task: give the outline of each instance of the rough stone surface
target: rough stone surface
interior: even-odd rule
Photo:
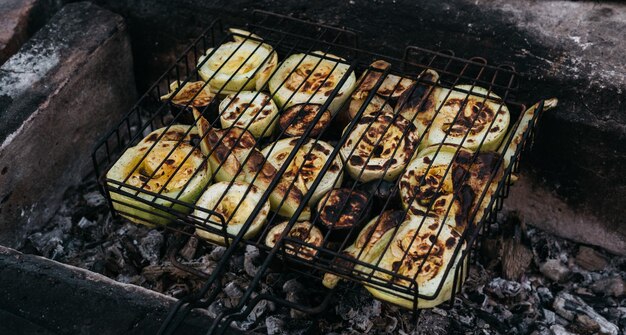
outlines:
[[[8,58],[16,52],[22,44],[26,41],[29,36],[29,24],[31,21],[31,15],[38,1],[36,0],[8,0],[0,3],[0,65],[4,63]]]
[[[36,256],[23,254],[11,249],[0,246],[0,267],[2,271],[0,278],[0,297],[0,330],[4,330],[3,334],[18,334],[22,331],[32,331],[38,334],[120,334],[124,333],[143,334],[155,334],[176,299],[133,285],[120,283],[99,274]],[[179,329],[184,334],[203,334],[211,321],[202,311],[194,310]]]
[[[92,170],[89,155],[97,139],[126,113],[136,97],[129,40],[122,17],[89,3],[74,3],[66,6],[42,29],[0,68],[0,244],[14,246],[23,240],[24,233],[46,222],[56,210],[66,188],[76,184]]]
[[[608,225],[598,218],[583,211],[574,209],[544,185],[535,181],[531,175],[523,174],[512,187],[508,197],[504,203],[504,212],[518,212],[525,222],[539,227],[556,235],[587,244],[599,246],[615,254],[626,255],[626,225],[616,226]]]
[[[622,174],[626,161],[626,114],[623,93],[626,88],[625,67],[626,4],[616,2],[604,3],[561,0],[557,1],[473,0],[420,1],[398,0],[336,2],[329,0],[311,2],[263,0],[211,1],[188,1],[174,4],[167,0],[95,0],[101,5],[125,16],[132,28],[135,58],[143,61],[137,66],[138,86],[146,89],[173,61],[175,56],[213,20],[220,17],[229,24],[242,25],[249,21],[249,13],[254,9],[264,9],[332,25],[349,27],[360,32],[360,47],[399,56],[407,44],[433,49],[452,49],[461,57],[481,56],[496,64],[514,62],[531,83],[521,83],[528,90],[520,93],[518,99],[527,103],[552,96],[560,98],[560,107],[546,114],[540,127],[533,153],[528,160],[537,171],[537,179],[560,198],[567,200],[563,204],[576,209],[577,220],[569,235],[581,237],[580,241],[594,239],[587,231],[592,228],[602,238],[587,242],[596,245],[605,239],[612,251],[624,254],[625,244],[612,241],[610,235],[617,231],[626,236],[626,226],[621,224],[626,213],[626,175]],[[567,214],[555,222],[533,222],[554,232],[569,224]],[[549,207],[537,207],[539,218],[554,215]],[[393,30],[382,30],[393,22]]]

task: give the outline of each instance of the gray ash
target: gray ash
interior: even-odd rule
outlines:
[[[502,219],[500,225],[494,225],[479,247],[479,262],[472,264],[462,293],[457,295],[454,301],[414,315],[403,309],[375,300],[359,285],[342,283],[327,310],[317,315],[310,315],[261,299],[249,315],[232,321],[231,326],[253,334],[449,334],[453,333],[474,334],[617,334],[626,329],[626,258],[613,256],[597,249],[581,245],[553,236],[534,228],[527,228],[514,217]],[[138,285],[179,298],[198,290],[205,280],[174,267],[167,256],[173,233],[160,229],[153,229],[112,218],[105,199],[100,194],[95,183],[88,183],[67,193],[64,205],[42,231],[32,233],[22,250],[100,273],[119,281]],[[217,316],[240,302],[264,256],[257,248],[249,246],[237,250],[231,259],[221,281],[222,289],[217,298],[207,309],[212,316]],[[280,268],[270,268],[251,298],[266,294],[315,307],[326,292],[319,283],[299,277]],[[178,261],[199,271],[211,274],[226,248],[213,246],[191,237],[179,248],[176,256]]]

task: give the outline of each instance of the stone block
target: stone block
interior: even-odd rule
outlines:
[[[66,5],[12,57],[0,69],[0,245],[18,246],[26,232],[37,228],[48,220],[57,209],[66,189],[79,183],[92,169],[90,154],[97,140],[125,115],[136,98],[131,50],[126,26],[120,16],[87,2]]]
[[[0,246],[0,267],[3,271],[0,280],[0,330],[4,334],[21,334],[25,333],[52,334],[155,334],[165,319],[171,307],[176,303],[176,299],[138,286],[120,283],[102,275],[83,269],[63,264],[38,256],[23,254],[15,250]],[[184,334],[204,334],[212,321],[204,310],[193,310],[177,330]]]

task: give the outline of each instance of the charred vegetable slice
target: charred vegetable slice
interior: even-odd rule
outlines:
[[[324,174],[321,181],[315,189],[311,189],[313,183],[320,173],[323,166],[329,160],[329,156],[333,149],[331,145],[323,141],[309,139],[305,140],[302,146],[296,149],[296,145],[300,137],[283,139],[278,141],[274,144],[270,144],[261,152],[273,166],[278,167],[284,165],[286,160],[293,150],[297,150],[295,156],[283,174],[282,178],[288,185],[293,183],[293,189],[297,189],[303,194],[309,192],[313,192],[309,202],[310,206],[316,205],[321,196],[336,186],[341,185],[343,178],[343,164],[339,157],[334,158],[332,164]]]
[[[424,134],[428,126],[435,117],[436,111],[439,104],[440,93],[442,89],[435,86],[438,81],[439,77],[438,73],[433,70],[428,69],[421,73],[419,79],[408,88],[404,92],[400,97],[396,106],[396,111],[406,118],[414,123],[419,133]]]
[[[202,149],[212,166],[215,170],[215,180],[220,181],[230,181],[234,179],[251,183],[263,190],[268,190],[272,181],[277,177],[277,171],[273,165],[269,163],[260,151],[256,149],[254,137],[248,132],[240,128],[235,127],[223,130],[213,129],[208,122],[198,111],[194,110],[195,116],[200,134],[203,138],[201,142]],[[303,195],[299,189],[293,188],[287,193],[289,183],[281,179],[272,190],[269,196],[272,210],[285,217],[292,217],[302,200]],[[311,213],[310,208],[305,207],[298,218],[304,220],[309,219]]]
[[[510,119],[509,110],[500,97],[483,88],[469,85],[457,85],[451,91],[442,90],[439,100],[443,101],[440,110],[425,137],[425,146],[442,143],[461,145],[471,150],[492,151],[498,148],[507,131]]]
[[[280,107],[285,108],[301,103],[324,104],[334,90],[338,89],[338,93],[327,108],[332,114],[336,114],[342,104],[350,95],[355,85],[356,79],[354,73],[350,72],[350,65],[344,64],[345,60],[333,55],[316,52],[318,54],[298,54],[292,55],[283,61],[276,72],[268,82],[269,90],[274,96],[275,101]],[[340,82],[344,76],[348,76],[342,86],[338,88]]]
[[[255,186],[245,182],[236,181],[231,184],[228,182],[219,182],[209,187],[198,200],[196,204],[197,207],[218,213],[221,217],[199,209],[194,210],[192,214],[194,219],[209,227],[222,230],[222,218],[228,234],[235,235],[239,233],[259,202],[261,201],[263,191]],[[260,210],[255,217],[250,226],[244,234],[242,238],[251,238],[258,234],[260,230],[266,222],[270,207],[269,202],[265,202]],[[198,236],[218,244],[224,244],[225,239],[222,233],[215,233],[197,227],[196,232]]]
[[[373,277],[386,283],[390,282],[404,288],[411,288],[421,295],[434,298],[432,300],[417,298],[417,308],[431,308],[444,302],[451,297],[456,272],[465,243],[461,239],[460,234],[441,223],[437,217],[408,216],[396,233],[392,230],[385,234],[392,235],[389,247],[385,249],[385,245],[378,245],[370,250],[368,257],[369,261],[373,263],[380,261],[377,267],[393,272],[393,276],[384,272],[374,271]],[[384,288],[372,283],[365,283],[366,288],[377,298],[407,308],[413,308],[414,296],[388,288]],[[411,287],[411,282],[401,277],[410,278],[415,278],[418,288]],[[453,253],[460,243],[460,249],[455,258]],[[445,274],[447,266],[451,266],[449,273]],[[390,238],[388,236],[384,236],[380,239]],[[436,292],[441,285],[441,291]]]
[[[446,224],[461,232],[465,229],[473,209],[477,206],[477,202],[483,192],[488,192],[484,198],[487,202],[495,190],[489,189],[485,191],[489,184],[491,175],[495,174],[495,180],[501,173],[502,169],[498,167],[499,154],[493,152],[479,153],[474,153],[464,148],[452,145],[435,145],[422,150],[406,169],[399,182],[401,199],[404,207],[408,209],[411,214],[418,215],[426,214],[429,207],[428,215],[434,215],[442,218],[447,217]]]
[[[113,207],[122,215],[134,222],[150,226],[157,224],[168,224],[175,216],[159,208],[161,206],[171,208],[181,213],[189,213],[190,207],[175,203],[168,199],[175,199],[181,202],[193,204],[211,177],[211,171],[201,152],[186,142],[177,142],[181,133],[175,135],[166,133],[163,139],[155,143],[158,134],[165,130],[159,129],[151,134],[136,146],[128,149],[124,153],[107,173],[106,178],[112,180],[141,189],[141,192],[122,185],[119,191],[131,193],[131,197],[120,193],[115,190],[111,190],[111,197],[113,201]],[[160,193],[159,198],[144,192]],[[109,182],[109,187],[117,189],[118,185]]]
[[[405,216],[404,212],[399,210],[389,210],[382,213],[368,222],[360,232],[355,242],[342,252],[346,259],[338,258],[333,266],[340,271],[351,270],[355,263],[349,259],[356,259],[366,262],[370,262],[369,253],[372,248],[377,245],[387,245],[392,235],[386,233],[395,228],[401,224]],[[335,287],[340,278],[336,274],[330,273],[325,273],[323,280],[324,286],[331,288]],[[363,267],[357,266],[358,269],[363,271]]]
[[[205,85],[205,81],[188,82],[183,85],[183,87],[178,90],[180,85],[178,81],[173,81],[170,85],[168,94],[161,96],[161,100],[165,101],[168,100],[173,104],[180,108],[184,108],[185,106],[198,108],[202,108],[208,106],[216,95],[210,90],[210,85]]]
[[[318,252],[317,248],[322,245],[324,238],[320,230],[309,222],[296,222],[294,224],[286,235],[286,237],[315,246],[313,247],[300,243],[288,241],[285,242],[285,253],[299,257],[306,260],[310,260],[314,258]],[[288,222],[284,222],[271,228],[266,236],[265,243],[270,248],[274,247],[279,241],[281,235],[288,225]]]
[[[366,106],[364,111],[362,115],[382,112],[384,113],[393,114],[393,108],[389,105],[385,99],[378,96],[373,96],[370,102]],[[365,102],[365,99],[359,100],[353,98],[350,103],[348,111],[349,120],[352,120],[357,114],[359,110]]]
[[[392,180],[396,178],[410,161],[417,149],[417,144],[419,137],[414,125],[400,115],[383,113],[366,115],[360,119],[341,149],[341,154],[346,163],[347,170],[352,177],[364,182],[382,178],[386,180]]]
[[[316,104],[298,104],[288,108],[280,117],[279,122],[279,126],[286,136],[295,137],[303,136],[305,131],[311,124],[317,115],[322,112],[321,109],[322,105]],[[323,132],[330,123],[332,117],[330,111],[325,110],[317,122],[316,122],[308,136],[312,138],[316,137]]]
[[[142,139],[138,144],[138,146],[147,144],[151,145],[158,141],[161,142],[173,142],[175,143],[180,142],[194,146],[197,144],[200,139],[197,129],[194,128],[187,125],[170,125],[169,127],[165,127],[154,130]]]
[[[278,61],[276,53],[270,45],[261,41],[259,37],[242,30],[236,30],[233,36],[234,41],[222,44],[216,49],[208,49],[205,54],[198,59],[199,64],[203,64],[198,71],[201,77],[208,82],[212,90],[223,95],[243,90],[261,89],[276,68]]]
[[[223,128],[236,127],[247,129],[256,138],[267,137],[272,135],[278,118],[278,110],[276,106],[269,96],[261,92],[243,91],[228,96],[221,102],[219,107],[221,124]]]
[[[368,195],[360,191],[352,191],[346,188],[334,189],[325,194],[318,204],[317,209],[321,223],[329,230],[344,230],[353,228],[366,218],[369,210],[368,203]]]

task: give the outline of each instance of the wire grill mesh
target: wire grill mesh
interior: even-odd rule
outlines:
[[[194,273],[207,280],[204,289],[195,296],[181,301],[177,308],[188,302],[211,301],[220,292],[219,279],[229,258],[242,243],[256,246],[268,255],[237,308],[223,312],[214,325],[242,316],[260,299],[279,299],[261,296],[251,299],[251,292],[272,262],[287,262],[293,270],[319,282],[334,277],[362,283],[388,299],[416,310],[445,295],[452,296],[463,283],[470,252],[501,206],[524,145],[528,143],[542,107],[525,125],[521,123],[527,108],[513,99],[519,87],[517,74],[512,66],[491,66],[482,58],[462,59],[447,51],[437,52],[409,46],[401,59],[359,49],[357,34],[348,30],[316,24],[257,10],[246,31],[225,31],[218,20],[198,38],[95,149],[92,158],[102,186],[114,212],[141,223],[159,225],[185,236],[197,233],[228,247],[213,273]],[[243,89],[228,91],[228,84],[234,81],[233,75],[215,88],[212,83],[216,76],[248,41],[253,49],[244,62],[235,62],[239,73],[259,50],[270,44],[281,62],[295,53],[314,57],[310,71],[298,74],[295,65],[275,89],[268,87],[276,72],[252,94],[252,101],[263,94],[275,101],[281,88],[291,84],[296,92],[305,90],[326,95],[307,122],[295,117],[280,124],[279,117],[285,114],[288,106],[278,106],[279,112],[263,116],[271,120],[250,141],[251,122],[243,122],[244,132],[221,130],[227,107],[220,106],[226,92],[231,95],[230,105],[246,94]],[[473,129],[490,101],[493,115],[482,127],[488,129],[471,151],[439,144],[423,162],[427,167],[418,184],[408,185],[411,195],[401,198],[402,180],[410,160],[423,151],[433,120],[442,115],[451,96],[463,97],[444,129],[443,142],[452,137],[466,145],[471,131],[453,133],[460,128]],[[343,251],[358,238],[366,222],[383,227],[381,217],[393,217],[398,221],[383,228],[391,238],[377,244],[378,255],[366,261],[363,247],[350,254]],[[342,187],[345,195],[362,194],[365,198],[360,207],[351,206],[345,196],[334,205],[329,225],[323,226],[322,209],[329,200],[318,190]],[[196,204],[194,199],[215,184],[205,180],[224,168],[226,190],[213,195],[221,205],[210,208]],[[471,199],[462,199],[463,193],[449,192],[445,208],[436,209],[436,200],[446,193],[446,178],[465,184],[480,174],[480,185],[471,189]],[[488,149],[496,154],[480,153],[502,110],[507,110],[511,120],[499,146]],[[402,111],[411,104],[420,111],[435,94],[439,100],[431,118],[419,132],[413,125],[421,116],[415,112],[402,124]],[[207,79],[199,72],[220,46],[235,39],[241,40]],[[452,156],[440,174],[441,180],[431,184],[429,197],[421,191],[438,156]],[[135,157],[119,178],[111,178],[111,170],[121,155],[137,149]],[[280,199],[275,209],[286,205],[291,198],[298,199],[289,218],[267,210],[267,201]],[[427,292],[419,291],[429,267],[434,265],[441,278]],[[326,73],[340,73],[337,77],[322,76],[309,88],[304,80],[287,81],[296,76],[308,79],[324,66]],[[415,217],[415,228],[406,241],[395,239],[409,217]],[[278,164],[270,164],[267,157],[280,150],[278,143],[290,143]],[[403,251],[396,256],[399,265],[388,268],[381,263],[386,253]],[[470,94],[481,103],[474,114],[464,115]],[[442,247],[450,254],[446,260],[440,258],[442,231],[455,241]],[[257,67],[239,86],[250,88],[262,67]],[[197,85],[191,97],[175,101],[186,85]],[[445,210],[436,227],[426,227],[437,210]],[[365,245],[381,237],[370,231],[359,238]],[[232,221],[239,210],[249,212],[234,230]],[[231,121],[236,124],[251,106],[244,104]],[[352,216],[352,225],[336,227],[339,217]],[[383,157],[378,169],[357,169]],[[289,137],[285,129],[298,126],[301,136]],[[343,92],[340,88],[354,80],[355,92]],[[392,174],[392,167],[403,153],[407,157]],[[421,202],[422,212],[412,213],[413,202]],[[270,63],[273,52],[265,52],[261,63]],[[310,226],[300,226],[299,216],[306,215]],[[229,190],[237,189],[236,195],[227,207]],[[453,213],[464,200],[463,215]],[[414,269],[399,271],[403,264],[414,264]],[[360,137],[350,136],[357,128],[362,130]],[[349,174],[350,162],[360,160]],[[204,90],[213,92],[203,101]],[[435,71],[438,79],[424,74]],[[265,241],[275,235],[274,245]],[[262,108],[251,117],[261,117]],[[401,148],[402,141],[414,145]],[[255,201],[240,200],[253,195]],[[370,154],[358,156],[359,149]],[[352,100],[360,100],[353,109]],[[282,222],[285,228],[275,231]],[[390,132],[396,137],[383,137]],[[418,236],[428,230],[430,235]]]

